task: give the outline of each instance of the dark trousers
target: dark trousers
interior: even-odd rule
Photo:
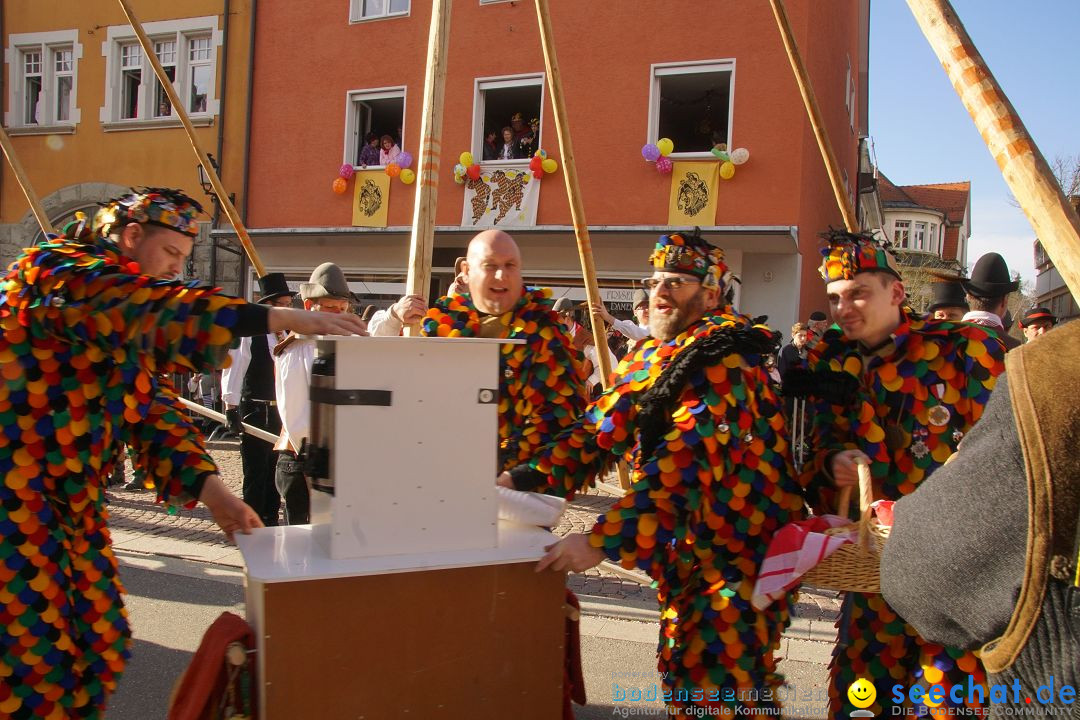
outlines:
[[[279,453],[275,477],[277,490],[285,501],[285,523],[289,525],[308,524],[310,520],[310,500],[308,486],[302,470],[302,465],[297,459],[295,453],[286,450]]]
[[[273,444],[245,433],[241,437],[241,456],[243,471],[243,500],[254,509],[264,524],[269,527],[278,525],[278,520],[281,498],[275,483],[276,455]],[[244,422],[276,435],[280,432],[281,424],[276,406],[256,401],[243,401],[241,409]]]

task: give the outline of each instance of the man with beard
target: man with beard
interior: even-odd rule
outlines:
[[[877,498],[896,500],[912,492],[954,453],[960,441],[980,417],[999,374],[1003,371],[1004,349],[990,330],[972,325],[928,321],[910,313],[905,304],[906,293],[890,247],[867,235],[834,231],[826,234],[821,270],[833,319],[840,325],[841,334],[829,333],[810,351],[811,456],[803,471],[803,482],[812,490],[820,490],[823,510],[832,505],[836,488],[857,483],[857,464],[869,464]],[[876,703],[869,710],[881,717],[902,711],[893,699],[892,686],[943,685],[948,705],[957,705],[948,693],[953,685],[985,682],[985,672],[975,655],[924,640],[877,594],[847,593],[839,626],[840,636],[830,668],[830,713],[834,719],[848,718],[856,708],[849,700],[848,687],[860,677],[876,685]]]
[[[613,383],[570,428],[528,462],[499,477],[499,485],[566,494],[588,482],[590,475],[607,460],[630,456],[633,468],[632,488],[586,534],[572,534],[551,547],[537,569],[584,571],[607,558],[646,571],[658,584],[661,630],[659,662],[668,709],[679,716],[777,707],[774,692],[782,682],[773,655],[788,619],[790,597],[760,612],[751,606],[752,589],[773,532],[799,515],[803,499],[793,477],[788,439],[780,407],[763,368],[763,357],[776,351],[776,334],[724,305],[726,267],[721,250],[710,245],[696,232],[661,236],[650,258],[654,274],[643,283],[650,293],[649,328],[652,337],[638,344],[620,363]]]

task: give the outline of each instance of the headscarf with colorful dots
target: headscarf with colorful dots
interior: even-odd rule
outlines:
[[[853,233],[832,229],[821,236],[826,242],[821,249],[823,261],[819,269],[822,278],[827,282],[853,279],[856,274],[864,272],[884,272],[892,274],[898,279],[902,279],[891,245],[866,233]]]
[[[700,229],[696,227],[693,233],[675,233],[660,237],[650,258],[650,264],[656,269],[688,274],[701,278],[703,287],[710,289],[719,288],[728,268],[724,261],[723,250],[708,243],[700,234]]]
[[[194,237],[198,234],[198,225],[197,216],[203,212],[202,206],[195,200],[185,195],[182,191],[165,188],[145,188],[109,201],[97,213],[93,222],[93,231],[102,236],[108,236],[129,223],[150,224],[181,232]]]

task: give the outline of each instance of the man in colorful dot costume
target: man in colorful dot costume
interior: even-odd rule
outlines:
[[[779,402],[763,368],[763,357],[777,350],[778,336],[722,304],[725,268],[722,252],[694,233],[661,236],[651,257],[649,324],[651,338],[640,343],[619,364],[613,385],[588,407],[584,415],[531,461],[499,477],[500,485],[565,494],[584,484],[605,459],[626,457],[634,467],[631,490],[597,521],[589,535],[571,535],[552,547],[538,567],[582,571],[607,558],[646,571],[657,582],[660,613],[659,665],[671,712],[680,717],[709,710],[726,713],[740,707],[777,707],[774,692],[781,682],[773,655],[789,617],[789,597],[760,612],[751,606],[752,590],[772,533],[799,514],[803,499],[793,476],[788,438]]]
[[[227,535],[259,526],[258,515],[226,489],[190,418],[184,413],[165,374],[177,371],[209,372],[224,362],[232,337],[289,328],[312,332],[350,333],[356,328],[337,322],[307,322],[294,311],[256,306],[174,279],[190,253],[197,230],[198,203],[175,190],[145,189],[110,202],[95,218],[92,229],[81,216],[64,231],[27,250],[12,264],[0,288],[0,476],[0,718],[98,718],[129,654],[130,632],[108,531],[104,486],[125,445],[130,447],[137,472],[156,488],[160,502],[189,506],[202,499]]]
[[[530,458],[538,448],[549,442],[557,432],[571,424],[585,408],[587,395],[580,354],[573,347],[553,309],[553,302],[548,289],[526,289],[523,284],[520,250],[511,236],[499,230],[486,230],[470,240],[462,273],[469,292],[441,297],[422,319],[423,335],[433,337],[479,337],[524,340],[524,344],[505,344],[500,347],[500,387],[498,417],[500,469],[504,469]],[[370,326],[373,335],[397,335],[402,322],[395,322],[393,311],[388,320],[380,324],[373,321]],[[409,295],[399,302],[410,302]]]
[[[958,443],[980,417],[998,376],[1003,370],[1004,348],[989,330],[965,323],[931,322],[912,315],[904,305],[906,293],[889,248],[867,236],[836,232],[827,234],[821,273],[825,280],[831,312],[843,333],[826,335],[810,352],[810,399],[813,421],[811,460],[804,470],[804,482],[820,491],[822,509],[831,508],[836,487],[857,483],[857,463],[869,463],[877,497],[894,500],[910,493],[956,451]],[[840,637],[831,667],[830,707],[834,719],[847,718],[855,708],[848,700],[846,689],[858,678],[867,678],[878,690],[873,712],[879,717],[893,714],[892,685],[941,684],[948,690],[955,683],[984,682],[985,672],[973,654],[924,640],[877,594],[848,593],[839,625]]]

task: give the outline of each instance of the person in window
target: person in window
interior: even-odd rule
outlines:
[[[519,140],[519,157],[524,158],[532,158],[539,147],[539,130],[540,122],[538,118],[534,118],[530,121],[528,133]]]
[[[504,160],[516,159],[520,158],[520,147],[518,142],[516,141],[513,129],[505,126],[502,130],[503,142],[499,149],[497,159]]]
[[[400,147],[395,143],[393,138],[389,135],[382,135],[381,140],[382,149],[379,154],[379,165],[386,165],[395,162],[401,151]]]
[[[515,112],[511,118],[511,128],[513,132],[513,136],[514,140],[519,141],[529,134],[530,129],[525,123],[523,114],[520,112]]]
[[[360,152],[358,159],[358,163],[361,167],[365,167],[380,164],[379,136],[373,132],[369,132],[365,137],[364,144]]]
[[[497,133],[493,130],[487,130],[485,134],[485,139],[482,152],[482,158],[484,161],[495,160],[499,158],[499,152],[500,148],[497,142]]]

